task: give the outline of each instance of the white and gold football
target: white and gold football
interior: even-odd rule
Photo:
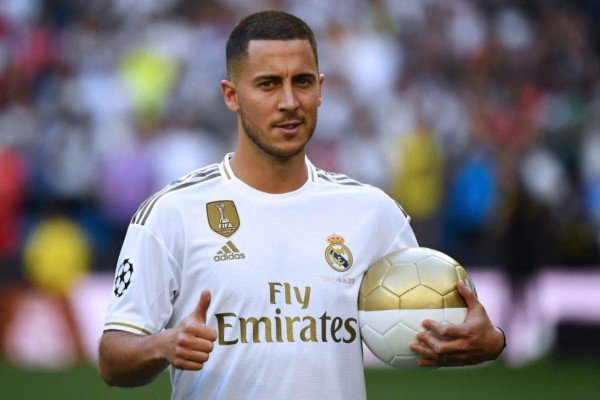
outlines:
[[[371,352],[380,360],[393,367],[403,369],[417,369],[417,355],[409,349],[409,345],[416,341],[416,334],[424,329],[421,324],[424,319],[428,319],[455,324],[464,322],[468,311],[466,303],[457,290],[456,284],[460,279],[475,293],[475,288],[465,269],[451,257],[439,251],[424,247],[411,247],[389,253],[371,265],[365,274],[360,287],[358,303],[360,331],[362,339]]]

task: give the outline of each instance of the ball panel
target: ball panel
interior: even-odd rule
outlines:
[[[400,308],[405,309],[429,309],[442,308],[444,304],[443,297],[437,292],[426,286],[418,286],[403,294],[400,298]]]
[[[358,302],[358,310],[360,311],[365,310],[366,297],[359,293]]]
[[[469,277],[466,271],[462,266],[458,265],[454,267],[456,268],[455,269],[456,273],[459,280],[464,281]]]
[[[373,311],[378,310],[394,310],[399,308],[400,304],[400,300],[398,296],[391,292],[383,286],[380,286],[375,289],[369,293],[365,300],[364,305],[364,310],[369,310]]]
[[[359,323],[361,327],[365,325],[377,332],[382,336],[391,329],[395,325],[400,318],[399,313],[404,310],[391,310],[387,311],[359,311]]]
[[[460,308],[465,307],[467,306],[465,301],[462,297],[457,290],[453,290],[453,291],[443,296],[443,301],[444,307],[449,308]]]
[[[468,289],[469,288],[477,297],[477,292],[474,284],[471,278],[463,267],[459,265],[458,264],[455,268],[458,278],[463,282],[464,282]]]
[[[455,259],[444,253],[440,251],[433,249],[429,249],[430,253],[443,260],[449,264],[449,265],[458,266],[460,265]]]
[[[417,355],[411,355],[409,356],[395,356],[389,363],[389,365],[395,368],[406,370],[412,370],[423,369],[423,367],[419,367],[417,363],[418,359]]]
[[[386,342],[395,356],[399,355],[404,356],[415,355],[409,348],[409,344],[416,342],[416,331],[407,326],[401,322],[400,322],[395,325],[387,332],[385,333],[384,338]]]
[[[372,353],[379,359],[384,362],[389,364],[389,363],[393,358],[394,356],[391,350],[385,340],[384,337],[377,332],[368,325],[364,325],[366,326],[361,327],[361,334],[364,342]]]
[[[458,279],[454,264],[449,264],[446,260],[436,256],[432,256],[423,260],[417,264],[417,268],[421,284],[429,287],[442,295],[449,293],[455,289]]]
[[[403,263],[399,264],[393,264],[389,269],[381,284],[387,289],[399,297],[400,297],[405,293],[419,285],[420,281],[416,265],[412,263]]]
[[[454,319],[447,321],[454,323],[455,318],[460,318],[461,313],[460,309],[451,309],[459,311],[448,314],[446,309],[441,308],[439,309],[415,310],[411,309],[404,309],[380,311],[359,311],[359,326],[367,325],[376,331],[383,335],[392,329],[396,324],[401,323],[415,332],[423,331],[422,322],[425,319],[431,319],[439,321],[444,321],[449,317]]]
[[[406,248],[399,250],[394,251],[383,257],[389,262],[390,265],[406,263],[416,263],[420,261],[424,258],[431,256],[434,253],[431,249],[423,247],[413,247],[409,248]]]
[[[422,325],[422,321],[426,319],[430,319],[438,321],[443,321],[446,316],[444,309],[440,308],[440,309],[412,310],[414,309],[401,310],[397,310],[394,318],[410,328],[416,332],[420,332],[425,330]]]
[[[375,289],[380,286],[387,272],[390,267],[390,265],[385,257],[380,259],[370,266],[363,278],[360,288],[360,294],[365,297]]]
[[[441,320],[453,324],[460,324],[464,322],[466,318],[468,312],[468,308],[464,307],[465,308],[448,308],[444,310],[444,315]]]

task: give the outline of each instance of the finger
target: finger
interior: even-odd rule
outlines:
[[[175,360],[172,365],[175,368],[181,370],[194,371],[198,371],[203,369],[204,363],[198,363],[185,360]]]
[[[176,369],[197,371],[203,369],[204,363],[207,361],[194,361],[183,357],[179,357],[174,360],[172,364]],[[208,357],[202,357],[205,358],[208,360]]]
[[[422,367],[432,367],[453,366],[462,365],[462,362],[453,355],[449,353],[439,354],[435,352],[431,349],[422,343],[411,343],[410,348],[414,353],[418,355],[417,364]]]
[[[182,361],[186,361],[192,363],[197,363],[199,364],[207,362],[209,358],[210,352],[188,349],[181,349],[178,355],[177,360]]]
[[[435,360],[438,356],[433,350],[422,343],[412,343],[410,346],[411,351],[418,355],[419,358],[422,359]]]
[[[467,304],[467,308],[471,309],[479,305],[480,303],[478,299],[474,293],[467,287],[463,281],[459,281],[457,284],[457,289],[459,293],[463,298]]]
[[[421,344],[427,347],[433,351],[436,355],[440,354],[443,350],[446,342],[441,334],[436,334],[438,333],[430,331],[428,332],[419,332],[417,335],[417,339]]]
[[[200,299],[193,313],[193,314],[201,323],[205,324],[207,319],[207,311],[210,305],[211,301],[211,293],[207,290],[203,290],[201,294]]]
[[[180,341],[180,350],[187,349],[191,351],[210,353],[214,348],[214,337],[216,336],[216,332],[212,328],[199,333],[198,336],[193,337],[189,336],[184,339]]]
[[[423,320],[422,325],[427,331],[426,333],[419,334],[416,336],[420,338],[423,335],[434,336],[438,339],[442,340],[447,339],[447,337],[451,332],[452,325],[445,322],[439,322],[434,320],[428,319]]]

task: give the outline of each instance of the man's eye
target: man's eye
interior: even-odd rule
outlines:
[[[271,81],[264,81],[259,84],[260,87],[267,88],[271,87],[273,84],[273,82]]]

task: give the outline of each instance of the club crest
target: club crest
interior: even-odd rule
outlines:
[[[222,200],[220,201],[210,202],[206,204],[206,208],[209,225],[211,229],[222,236],[229,237],[236,232],[240,225],[239,216],[234,202],[229,200]]]
[[[343,237],[334,233],[326,238],[329,244],[325,251],[325,257],[329,265],[335,270],[339,272],[344,272],[350,269],[353,263],[353,257],[351,251],[344,243],[345,241]]]

